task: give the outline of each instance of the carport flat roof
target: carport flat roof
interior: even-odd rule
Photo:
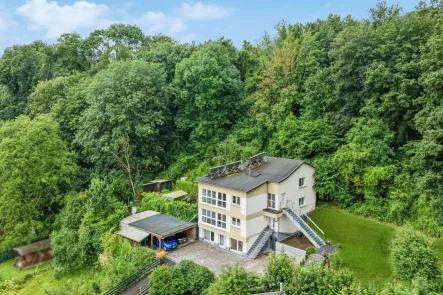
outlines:
[[[163,213],[130,223],[130,225],[135,227],[163,238],[196,226],[196,223],[183,221],[173,216]]]

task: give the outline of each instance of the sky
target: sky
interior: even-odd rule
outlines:
[[[18,44],[26,44],[38,39],[48,43],[54,43],[62,33],[76,32],[84,36],[97,29],[103,29],[113,23],[137,24],[148,35],[166,34],[181,42],[189,42],[193,41],[197,43],[210,39],[217,39],[222,36],[232,40],[238,48],[246,40],[253,43],[261,37],[265,31],[272,34],[275,26],[279,21],[284,20],[290,23],[313,21],[319,18],[324,18],[331,13],[344,16],[351,14],[355,19],[367,18],[368,10],[376,5],[377,0],[356,0],[352,1],[336,0],[266,0],[186,1],[180,0],[130,0],[126,1],[112,0],[89,0],[83,1],[61,0],[0,0],[0,54],[8,47]],[[388,4],[398,3],[405,12],[412,10],[417,4],[419,0],[387,0]]]

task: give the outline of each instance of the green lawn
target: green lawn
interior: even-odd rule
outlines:
[[[95,275],[97,275],[92,268],[88,268],[80,272],[69,275],[56,280],[53,275],[52,267],[50,263],[46,263],[36,267],[20,271],[15,268],[12,264],[14,260],[9,260],[0,264],[0,282],[6,280],[13,279],[19,279],[23,278],[28,274],[35,274],[32,278],[26,280],[25,284],[21,288],[1,294],[11,294],[18,295],[37,294],[35,295],[44,294],[44,289],[48,290],[61,289],[65,284],[77,285],[81,285],[85,282],[93,280]],[[72,291],[76,294],[83,293],[80,290],[76,293],[76,289]]]
[[[311,219],[325,232],[325,240],[330,240],[333,245],[341,244],[342,248],[337,254],[342,258],[344,266],[350,269],[361,282],[375,283],[378,281],[387,281],[393,278],[392,269],[390,262],[389,251],[390,242],[396,230],[395,226],[374,221],[352,214],[334,207],[320,207],[311,215]]]

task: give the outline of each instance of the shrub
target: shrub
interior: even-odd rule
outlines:
[[[279,290],[280,281],[284,283],[289,281],[293,279],[293,273],[295,269],[295,261],[282,251],[280,254],[276,255],[276,252],[271,252],[268,257],[267,260],[265,272],[265,280],[268,290]]]
[[[166,265],[162,265],[156,268],[151,272],[149,283],[150,287],[149,294],[152,295],[168,295],[175,294],[174,291],[175,287],[174,285],[170,268]]]
[[[312,254],[316,253],[316,251],[315,247],[311,246],[307,247],[306,251],[306,255],[308,256]]]
[[[165,198],[159,193],[144,193],[142,201],[142,210],[151,210],[166,213],[174,216],[185,221],[189,221],[198,214],[198,204],[192,204],[182,201],[172,201]]]
[[[408,227],[409,228],[402,229],[398,231],[392,242],[391,249],[391,257],[395,274],[401,279],[406,281],[410,281],[414,278],[419,276],[428,279],[432,279],[438,276],[439,274],[438,258],[435,251],[431,245],[429,239],[421,233],[419,233]]]
[[[207,268],[199,265],[189,260],[182,260],[179,264],[175,265],[172,271],[172,277],[175,287],[175,294],[180,295],[184,294],[189,295],[200,295],[204,290],[208,288],[210,284],[214,281],[215,277],[214,273]]]
[[[198,192],[198,188],[197,184],[190,181],[187,181],[177,180],[175,184],[175,185],[176,190],[182,190],[186,192],[191,196],[197,196]]]

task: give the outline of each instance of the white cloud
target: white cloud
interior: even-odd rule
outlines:
[[[85,1],[78,1],[71,5],[60,6],[57,2],[44,0],[28,0],[26,3],[17,9],[17,13],[26,18],[29,22],[29,28],[32,30],[43,28],[47,29],[46,36],[48,38],[56,38],[64,33],[70,33],[74,31],[90,30],[100,28],[109,23],[109,21],[105,17],[111,10],[108,6]]]
[[[187,27],[186,24],[182,18],[169,16],[166,15],[162,12],[155,12],[149,11],[142,16],[137,22],[140,27],[145,30],[146,33],[151,35],[161,33],[168,35],[174,36],[185,31]]]
[[[10,14],[6,11],[5,7],[0,5],[0,31],[3,31],[8,29],[12,27],[14,27],[18,25],[18,22],[14,21],[12,18],[11,14]]]
[[[223,6],[215,4],[202,4],[201,2],[197,2],[193,4],[187,3],[183,3],[179,11],[182,16],[187,19],[195,20],[218,19],[229,17],[231,14],[231,9],[223,7]]]

